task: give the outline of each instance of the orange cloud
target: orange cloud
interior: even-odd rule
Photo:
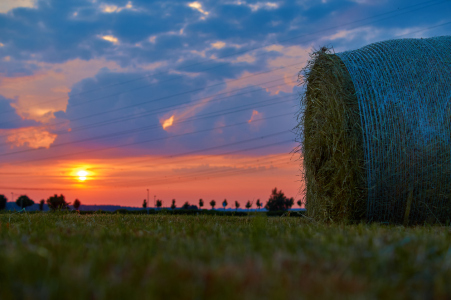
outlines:
[[[160,123],[165,130],[170,127],[176,124],[175,120],[183,121],[185,119],[193,116],[207,104],[214,97],[209,97],[199,101],[195,104],[194,105],[190,104],[190,106],[183,108],[183,107],[174,112],[172,112],[170,116],[166,114],[164,118],[160,118]],[[188,126],[183,126],[183,128],[179,128],[177,129],[188,130]]]
[[[12,145],[12,149],[14,147],[27,146],[31,148],[49,148],[54,141],[56,139],[57,135],[41,129],[37,127],[23,127],[25,128],[2,130],[7,136],[6,141]]]
[[[162,124],[163,129],[166,130],[166,128],[167,128],[173,125],[174,119],[174,115],[171,116],[171,117],[163,121]]]

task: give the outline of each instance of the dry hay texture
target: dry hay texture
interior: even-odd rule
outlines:
[[[308,215],[319,221],[347,222],[360,221],[413,224],[438,223],[444,224],[450,221],[451,211],[451,36],[424,39],[409,39],[393,40],[372,44],[357,50],[335,54],[329,49],[324,48],[312,54],[308,65],[301,71],[299,76],[306,89],[301,98],[298,129],[301,143],[299,148],[303,158],[303,173],[306,184],[306,206]]]

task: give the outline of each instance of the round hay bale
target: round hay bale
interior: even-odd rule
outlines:
[[[305,86],[305,91],[301,98],[300,124],[298,128],[301,139],[300,151],[303,157],[303,172],[306,190],[306,206],[308,216],[320,221],[348,222],[363,220],[394,223],[415,224],[427,222],[447,223],[451,216],[451,36],[426,39],[408,39],[387,41],[370,45],[358,50],[335,54],[325,48],[313,53],[310,61],[300,74],[300,78]]]

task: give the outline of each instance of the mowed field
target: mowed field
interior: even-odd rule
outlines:
[[[50,213],[22,214],[0,213],[0,299],[245,299],[325,299],[336,298],[451,299],[451,227],[427,226],[409,228],[379,225],[323,225],[314,223],[305,218],[252,216],[246,217],[145,215],[80,215],[69,213]]]

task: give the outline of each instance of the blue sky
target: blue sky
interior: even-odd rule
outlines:
[[[332,0],[310,1],[109,1],[3,0],[0,6],[0,141],[0,165],[45,158],[48,163],[67,158],[92,159],[171,155],[216,147],[203,153],[213,155],[228,151],[237,151],[251,145],[236,143],[273,134],[281,134],[250,144],[258,147],[245,155],[258,156],[290,153],[296,142],[258,148],[262,144],[294,139],[294,134],[289,132],[296,124],[295,114],[298,109],[298,95],[301,90],[297,83],[297,74],[307,61],[312,50],[325,46],[332,47],[338,52],[355,49],[371,43],[389,39],[449,35],[451,28],[451,1],[368,1],[364,0],[336,1]],[[172,126],[162,128],[166,121],[172,121]]]

